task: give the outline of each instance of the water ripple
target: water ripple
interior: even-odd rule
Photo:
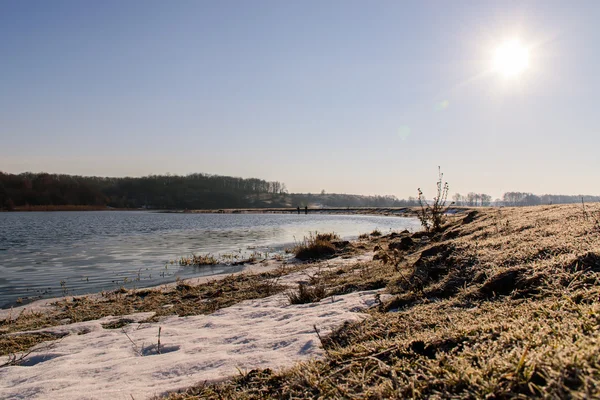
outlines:
[[[236,272],[241,267],[217,266],[206,268],[185,268],[169,262],[193,253],[221,254],[235,252],[249,252],[249,249],[281,251],[295,241],[300,240],[311,231],[329,232],[333,231],[346,238],[352,238],[376,228],[383,232],[391,230],[417,229],[419,224],[416,219],[393,217],[368,216],[273,214],[173,214],[138,211],[109,212],[54,212],[0,213],[0,277],[0,307],[11,306],[19,297],[25,301],[39,297],[59,296],[64,293],[81,294],[116,288],[120,286],[135,287],[151,286],[173,281],[178,278]]]

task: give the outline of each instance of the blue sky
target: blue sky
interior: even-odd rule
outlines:
[[[595,26],[600,14],[600,1],[217,1],[0,1],[0,170],[7,172],[42,171],[73,174],[115,176],[203,172],[283,181],[292,192],[336,192],[414,196],[418,187],[432,192],[440,164],[453,192],[482,191],[496,197],[511,189],[536,193],[597,194],[600,113],[598,109],[600,29]],[[490,71],[495,47],[516,36],[530,51],[529,69],[511,80]]]

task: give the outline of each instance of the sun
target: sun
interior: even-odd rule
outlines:
[[[522,74],[529,67],[529,52],[527,48],[522,45],[517,39],[514,40],[506,41],[495,50],[493,61],[493,66],[494,70],[508,78],[516,77]]]

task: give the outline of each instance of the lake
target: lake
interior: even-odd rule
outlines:
[[[172,282],[177,279],[236,272],[243,266],[221,265],[201,267],[178,266],[177,259],[193,254],[210,253],[214,255],[232,254],[242,257],[254,252],[280,253],[311,232],[335,232],[347,240],[377,229],[384,233],[394,230],[418,230],[421,226],[416,218],[372,216],[308,214],[211,214],[165,213],[145,211],[88,211],[84,212],[28,212],[0,213],[0,308],[10,307],[18,301],[24,303],[42,298],[82,294],[125,287],[146,287]]]

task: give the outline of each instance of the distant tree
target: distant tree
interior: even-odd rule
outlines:
[[[490,206],[491,204],[492,197],[490,195],[486,194],[481,194],[481,205],[484,206]]]
[[[503,204],[510,206],[532,206],[542,204],[543,202],[551,202],[551,200],[549,201],[547,196],[538,196],[531,193],[523,192],[506,192],[503,196]]]
[[[452,199],[457,206],[462,206],[463,204],[463,197],[460,193],[456,193],[452,198]]]
[[[515,206],[522,205],[520,204],[525,195],[524,193],[518,192],[505,192],[503,196],[503,202],[508,206]]]
[[[466,205],[469,206],[477,206],[478,195],[477,194],[473,192],[469,192],[466,197]]]
[[[522,200],[522,204],[526,206],[530,206],[539,205],[541,204],[541,201],[539,197],[533,194],[526,194]]]

